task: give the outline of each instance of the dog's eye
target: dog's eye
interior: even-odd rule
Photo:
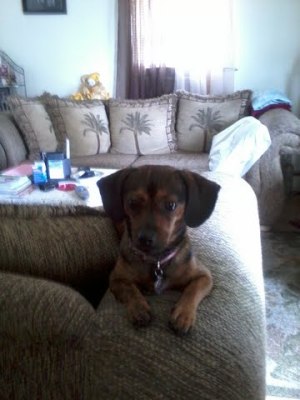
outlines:
[[[165,209],[168,211],[174,211],[176,209],[177,205],[175,202],[169,201],[165,203]]]

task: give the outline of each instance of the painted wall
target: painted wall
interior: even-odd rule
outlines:
[[[237,66],[238,70],[236,73],[235,89],[248,88],[255,90],[260,90],[274,88],[281,90],[293,101],[293,110],[300,117],[300,0],[235,0],[236,10]]]
[[[68,96],[78,90],[81,75],[97,71],[100,72],[102,81],[106,88],[110,93],[114,92],[116,34],[116,0],[67,0],[67,15],[24,15],[22,9],[22,0],[0,0],[0,48],[8,54],[14,61],[25,69],[28,96],[38,95],[45,91],[62,96]]]
[[[25,68],[28,96],[40,95],[45,90],[65,97],[78,90],[80,75],[98,70],[107,89],[114,95],[116,34],[117,24],[116,0],[67,0],[68,15],[32,16],[24,15],[22,11],[21,0],[0,0],[0,48],[8,53],[13,60]],[[248,88],[255,90],[274,88],[284,91],[294,102],[294,110],[300,117],[300,0],[235,0],[236,16],[237,71],[235,75],[235,90]]]

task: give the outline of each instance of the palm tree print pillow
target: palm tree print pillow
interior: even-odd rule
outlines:
[[[23,98],[20,96],[11,96],[7,99],[11,111],[17,124],[23,135],[29,152],[28,157],[32,161],[40,158],[40,151],[52,152],[57,150],[58,143],[52,123],[48,114],[43,104],[39,98]]]
[[[70,149],[71,157],[96,155],[108,152],[111,144],[108,120],[104,104],[100,100],[84,101],[75,101],[60,99],[57,97],[53,97],[47,100],[47,109],[53,123],[56,134],[60,138],[61,146],[64,145],[66,137],[70,139]]]
[[[178,150],[193,152],[204,152],[209,153],[211,146],[213,136],[231,125],[244,116],[248,115],[248,109],[250,102],[251,94],[251,90],[244,90],[225,96],[203,96],[192,94],[182,91],[176,92],[179,98],[178,103],[178,112],[176,124],[177,141],[178,145]]]
[[[109,100],[109,113],[111,137],[112,145],[111,152],[117,154],[132,154],[136,155],[163,154],[167,154],[175,151],[175,121],[176,99],[176,95],[166,95],[155,99],[139,100],[117,100],[113,99]]]

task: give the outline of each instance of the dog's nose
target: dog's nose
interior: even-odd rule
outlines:
[[[138,236],[138,241],[139,245],[141,248],[150,249],[152,248],[155,240],[155,236],[154,233],[150,232],[141,232]]]

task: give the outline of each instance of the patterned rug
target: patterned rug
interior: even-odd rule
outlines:
[[[262,232],[262,244],[266,299],[267,333],[267,395],[272,396],[300,399],[300,230],[297,232],[288,231],[280,232]]]

